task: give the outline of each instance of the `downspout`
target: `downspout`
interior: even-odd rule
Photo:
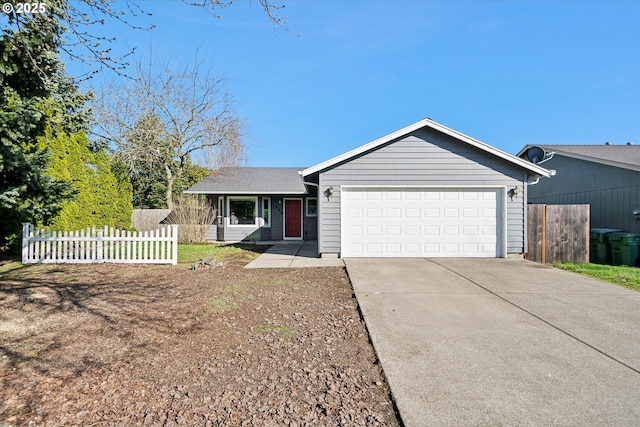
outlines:
[[[529,182],[528,180],[527,183],[529,185],[534,185],[538,184],[539,180],[540,180],[540,176],[538,176],[538,178],[533,181]],[[550,177],[552,177],[556,175],[556,170],[550,169],[549,171],[551,172]]]

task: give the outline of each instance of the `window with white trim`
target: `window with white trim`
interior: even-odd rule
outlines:
[[[306,201],[306,216],[310,217],[314,217],[317,216],[317,198],[307,198]]]
[[[258,197],[228,197],[229,226],[252,225],[256,225],[256,221],[258,209]]]
[[[268,228],[271,227],[271,198],[269,197],[263,197],[262,200],[262,210],[263,226]]]

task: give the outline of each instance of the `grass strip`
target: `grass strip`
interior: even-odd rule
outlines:
[[[585,263],[576,264],[568,263],[554,264],[554,266],[561,269],[573,272],[604,281],[608,282],[634,290],[640,291],[640,268],[625,266],[615,266]]]

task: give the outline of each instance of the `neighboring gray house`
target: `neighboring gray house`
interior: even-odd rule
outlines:
[[[545,168],[555,170],[556,174],[551,180],[542,180],[536,185],[529,187],[529,202],[543,204],[590,204],[590,224],[592,228],[617,228],[626,231],[640,233],[640,215],[634,215],[634,209],[640,209],[640,146],[630,145],[539,145],[547,152],[555,152],[554,156],[543,164]],[[522,156],[532,146],[526,146],[517,155]]]
[[[224,168],[189,189],[186,193],[207,194],[218,207],[221,217],[216,233],[211,233],[210,237],[230,241],[252,236],[259,240],[301,239],[318,240],[318,251],[323,256],[362,257],[505,257],[509,254],[524,254],[526,246],[526,219],[527,183],[551,175],[550,171],[430,120],[425,119],[310,168]]]

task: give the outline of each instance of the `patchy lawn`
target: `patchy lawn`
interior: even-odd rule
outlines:
[[[192,263],[199,260],[214,257],[219,261],[232,261],[249,262],[255,259],[262,253],[266,251],[270,246],[246,244],[231,244],[227,245],[211,244],[196,244],[188,245],[182,244],[178,246],[178,263]]]
[[[226,263],[221,267],[191,271],[189,263],[202,257],[202,247],[190,254],[182,248],[182,263],[177,266],[81,265],[40,265],[24,267],[12,263],[0,271],[0,425],[337,425],[398,425],[386,385],[359,314],[347,276],[341,268],[245,270],[241,267],[257,254],[243,248],[211,249],[211,255]]]
[[[563,263],[554,265],[555,267],[574,272],[629,288],[640,292],[640,268],[625,266],[615,266],[586,263],[580,264]]]

